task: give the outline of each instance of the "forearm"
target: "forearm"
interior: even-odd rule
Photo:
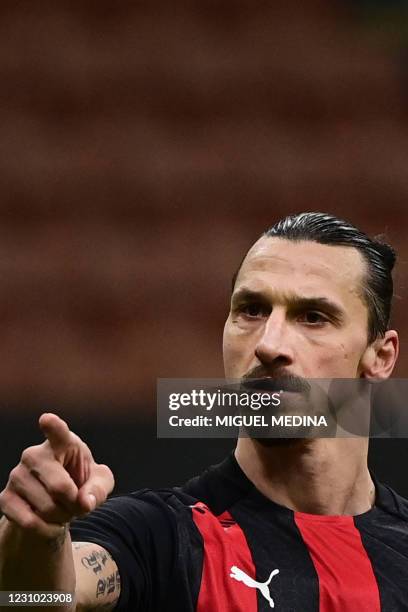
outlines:
[[[61,534],[55,538],[45,538],[20,527],[3,517],[0,522],[0,590],[7,591],[58,591],[63,591],[74,595],[76,583],[71,541],[68,529],[61,528]],[[53,607],[54,612],[72,610],[76,609],[74,604],[57,607]],[[42,608],[36,607],[37,612]]]
[[[62,591],[72,596],[73,602],[66,599],[68,605],[53,606],[54,612],[69,612],[86,608],[84,602],[93,601],[89,594],[93,592],[93,584],[89,587],[77,578],[71,540],[68,530],[63,528],[75,517],[87,514],[103,503],[114,485],[113,474],[107,466],[95,463],[89,448],[77,435],[70,431],[67,423],[55,415],[46,413],[40,417],[39,424],[46,438],[42,444],[28,447],[22,453],[20,461],[11,471],[5,488],[0,493],[0,511],[5,515],[0,521],[0,591]],[[35,607],[36,612],[43,608]]]

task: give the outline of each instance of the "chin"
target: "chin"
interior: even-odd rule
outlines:
[[[310,439],[308,438],[254,438],[255,442],[264,448],[272,448],[281,447],[288,448],[292,447],[301,446]]]

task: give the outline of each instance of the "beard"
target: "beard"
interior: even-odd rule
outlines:
[[[253,438],[256,442],[264,448],[293,448],[303,446],[308,439],[306,438]]]
[[[336,415],[326,389],[321,386],[318,380],[310,380],[277,369],[272,376],[267,372],[263,366],[258,366],[241,378],[241,389],[252,394],[269,394],[278,393],[280,397],[280,404],[261,408],[258,413],[264,416],[267,423],[271,421],[271,425],[261,429],[254,427],[246,427],[239,436],[246,436],[255,439],[263,446],[292,446],[297,444],[297,440],[319,437],[333,437],[336,433]],[[324,425],[322,429],[319,423],[319,417],[324,417]],[[285,421],[277,425],[276,421],[282,417]],[[291,417],[296,417],[296,424],[292,424]],[[245,414],[251,413],[251,409],[247,408]],[[298,421],[298,417],[303,417],[303,422]],[[285,419],[289,416],[289,421]]]

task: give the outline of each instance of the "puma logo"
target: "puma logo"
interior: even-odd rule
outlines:
[[[273,577],[279,573],[279,568],[272,571],[267,581],[265,582],[259,582],[249,576],[242,570],[236,566],[232,566],[230,576],[231,577],[238,581],[242,581],[246,586],[253,588],[259,589],[261,593],[268,602],[271,608],[274,608],[274,602],[270,594],[269,585]]]

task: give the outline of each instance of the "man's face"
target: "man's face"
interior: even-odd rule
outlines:
[[[363,258],[355,248],[323,245],[309,241],[295,242],[284,239],[261,237],[251,249],[242,264],[231,300],[231,308],[224,330],[223,347],[225,374],[227,378],[240,378],[255,372],[259,377],[292,375],[304,378],[354,378],[363,375],[361,360],[367,346],[368,310],[362,298],[362,286],[366,270]]]

